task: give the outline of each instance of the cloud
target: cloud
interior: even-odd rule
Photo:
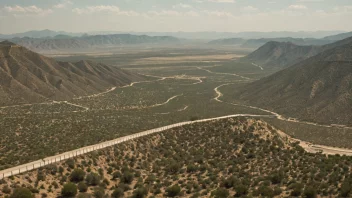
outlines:
[[[54,8],[58,8],[59,9],[67,7],[69,5],[74,4],[69,0],[65,0],[60,3],[53,6]]]
[[[195,2],[200,3],[206,2],[221,3],[234,3],[237,1],[233,0],[192,0]]]
[[[247,7],[243,7],[242,10],[244,11],[251,12],[259,10],[258,9],[258,8],[251,6],[245,6]]]
[[[198,12],[192,11],[185,12],[181,12],[173,10],[164,10],[160,11],[149,11],[145,14],[149,16],[149,17],[158,16],[180,16],[195,17],[200,16]]]
[[[49,14],[53,12],[51,9],[43,9],[36,6],[35,5],[23,7],[18,5],[14,5],[16,6],[6,6],[5,5],[4,10],[10,13],[16,14],[31,15],[45,15]]]
[[[298,4],[294,4],[296,5],[291,5],[290,4],[289,9],[298,10],[304,10],[308,8],[304,5]]]
[[[325,0],[298,0],[298,2],[322,2]]]
[[[181,4],[174,5],[173,8],[188,8],[186,9],[191,8],[192,8],[192,6],[188,4],[187,4],[179,3]]]
[[[116,14],[120,15],[131,16],[137,16],[141,15],[137,12],[133,11],[127,11],[119,10],[121,9],[117,6],[105,5],[101,5],[97,6],[88,6],[84,8],[76,8],[72,9],[73,12],[77,14],[87,14],[101,12],[107,12]]]
[[[209,2],[222,3],[235,3],[235,0],[208,0]]]
[[[209,16],[224,17],[234,17],[234,16],[233,14],[229,12],[219,11],[213,11],[206,10],[202,11],[202,12]]]

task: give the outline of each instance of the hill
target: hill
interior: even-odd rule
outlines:
[[[54,100],[63,100],[78,96],[102,92],[111,87],[125,85],[133,81],[141,79],[141,76],[132,74],[123,70],[98,63],[87,61],[82,61],[75,63],[59,62],[31,51],[23,47],[10,42],[5,41],[0,43],[0,106],[27,103],[43,102],[49,99]]]
[[[309,154],[296,142],[285,139],[276,129],[264,122],[252,119],[238,118],[192,124],[192,125],[174,128],[159,134],[154,134],[70,159],[65,162],[59,162],[43,168],[5,179],[0,184],[4,196],[19,190],[20,187],[28,189],[38,197],[44,194],[49,197],[73,196],[84,197],[138,197],[230,197],[318,197],[351,197],[351,178],[349,171],[352,164],[351,157],[339,156],[327,156],[323,154]]]
[[[334,41],[341,40],[345,39],[349,37],[352,37],[352,32],[346,32],[348,33],[343,33],[335,35],[328,36],[323,38],[325,40],[330,40]]]
[[[240,61],[244,62],[253,63],[259,65],[263,67],[276,67],[283,68],[288,67],[315,55],[319,53],[329,49],[347,44],[352,42],[352,37],[332,43],[320,46],[302,46],[294,44],[290,42],[278,42],[272,41],[265,44],[258,49],[253,52],[245,57],[241,58]]]
[[[82,49],[88,49],[97,47],[118,46],[125,45],[148,44],[171,44],[180,43],[179,39],[175,38],[176,37],[160,36],[152,37],[144,35],[118,34],[112,35],[98,35],[90,36],[74,37],[70,37],[66,35],[58,35],[54,37],[48,38],[31,38],[27,37],[21,38],[14,38],[10,40],[10,41],[28,48],[35,51],[61,50]]]
[[[263,45],[267,43],[272,41],[279,42],[289,42],[294,44],[297,45],[307,46],[312,45],[323,45],[328,44],[334,42],[330,40],[319,39],[309,38],[298,38],[286,37],[284,38],[268,38],[254,39],[250,39],[245,42],[241,45],[241,47],[246,48],[258,48]]]
[[[315,46],[301,46],[288,42],[278,42],[272,41],[267,43],[255,51],[245,57],[241,58],[239,61],[252,63],[260,65],[265,68],[266,67],[286,67],[292,65],[312,56],[317,54],[322,48]]]
[[[213,40],[209,42],[208,43],[208,44],[217,45],[240,45],[247,41],[246,40],[241,38],[229,38],[227,39],[221,39]]]
[[[10,39],[18,37],[24,37],[39,38],[43,38],[54,37],[58,35],[65,35],[76,36],[80,36],[83,34],[81,33],[72,33],[61,31],[54,31],[46,29],[44,30],[33,30],[25,32],[20,33],[8,34],[6,35],[0,34],[0,38],[3,39]]]
[[[343,124],[352,125],[352,116],[351,112],[352,106],[352,88],[351,84],[352,80],[352,39],[350,38],[333,45],[338,46],[326,50],[319,54],[279,72],[243,87],[234,93],[235,98],[249,104],[269,109],[288,116],[315,122],[333,124]]]

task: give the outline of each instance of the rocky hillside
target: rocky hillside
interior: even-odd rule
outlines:
[[[219,198],[238,197],[351,197],[351,157],[331,156],[320,154],[308,154],[295,142],[290,142],[280,136],[276,130],[265,122],[252,119],[238,118],[196,124],[172,129],[165,132],[144,137],[118,145],[48,166],[40,169],[2,180],[0,184],[0,196],[7,196],[16,194],[20,192],[39,197],[158,197],[215,197]]]
[[[266,68],[272,67],[285,68],[300,62],[310,57],[314,56],[323,51],[331,49],[335,47],[341,46],[352,42],[352,37],[325,45],[319,46],[314,45],[310,46],[297,45],[290,42],[269,42],[264,45],[250,54],[239,60],[245,62],[254,63],[263,67],[268,67]]]
[[[124,85],[137,80],[142,79],[142,77],[120,69],[97,63],[88,61],[81,61],[76,63],[58,62],[53,59],[46,57],[31,51],[24,47],[5,41],[0,43],[0,106],[27,103],[42,102],[49,99],[56,100],[63,100],[78,96],[86,95],[104,91],[110,87]]]
[[[351,112],[352,108],[352,42],[345,41],[341,42],[346,44],[326,50],[319,54],[279,72],[243,87],[239,90],[234,91],[233,97],[245,103],[273,110],[288,116],[321,123],[336,124],[343,124],[352,125],[352,116]]]
[[[119,34],[115,34],[113,35],[99,35],[76,37],[70,37],[58,36],[50,38],[30,38],[28,37],[11,39],[11,42],[24,46],[32,50],[37,51],[60,50],[83,49],[87,49],[99,47],[109,47],[125,45],[146,44],[174,44],[179,42],[179,39],[174,37],[164,36],[155,36],[155,37],[143,35]]]
[[[284,67],[292,65],[312,56],[317,54],[321,47],[311,46],[299,46],[289,42],[277,42],[273,41],[267,43],[261,47],[257,50],[245,57],[241,59],[241,61],[254,63],[260,65],[265,68],[266,67]]]

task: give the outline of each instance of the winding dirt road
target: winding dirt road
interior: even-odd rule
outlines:
[[[352,127],[343,126],[334,124],[328,125],[324,125],[316,123],[301,121],[297,119],[290,118],[288,119],[281,115],[275,112],[261,108],[257,107],[239,104],[225,102],[219,99],[224,95],[219,90],[219,88],[235,83],[226,83],[228,84],[223,84],[213,89],[215,90],[217,96],[213,99],[221,103],[225,103],[237,106],[240,106],[254,109],[269,113],[273,115],[276,118],[280,120],[291,122],[300,123],[317,126],[321,127],[334,128],[332,127],[339,128],[352,129]],[[322,145],[313,144],[308,142],[293,138],[283,132],[279,132],[282,137],[286,137],[290,139],[291,140],[300,142],[300,146],[301,146],[308,152],[315,153],[320,152],[326,154],[333,155],[337,154],[342,155],[352,156],[352,149],[347,149],[335,147],[331,147]]]
[[[197,69],[206,71],[206,72],[214,74],[227,75],[239,77],[246,80],[253,80],[253,79],[246,77],[233,73],[228,73],[214,72],[207,69],[201,68],[202,67],[197,67]]]

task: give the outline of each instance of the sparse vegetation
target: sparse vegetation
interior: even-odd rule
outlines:
[[[296,143],[283,139],[276,133],[276,129],[262,121],[258,121],[251,119],[237,118],[190,125],[173,129],[162,133],[144,137],[109,148],[78,157],[73,159],[74,169],[68,167],[73,163],[62,162],[55,165],[63,168],[62,175],[59,171],[46,177],[45,181],[28,180],[27,178],[36,177],[38,170],[16,176],[14,181],[7,177],[0,186],[2,190],[6,184],[12,190],[15,181],[19,181],[18,185],[31,186],[36,190],[31,191],[37,194],[47,193],[48,197],[61,195],[66,187],[71,195],[80,190],[79,197],[86,197],[90,195],[97,197],[108,195],[114,197],[131,197],[166,196],[192,197],[203,196],[224,197],[231,196],[240,197],[244,196],[255,197],[294,196],[315,197],[320,196],[347,197],[351,196],[351,177],[352,158],[343,156],[327,156],[320,154],[308,154]],[[82,170],[86,173],[84,180],[77,184],[69,183],[74,174]],[[52,166],[41,170],[44,174],[52,171]],[[54,187],[53,182],[57,182],[58,188]],[[44,189],[39,187],[44,185]]]

